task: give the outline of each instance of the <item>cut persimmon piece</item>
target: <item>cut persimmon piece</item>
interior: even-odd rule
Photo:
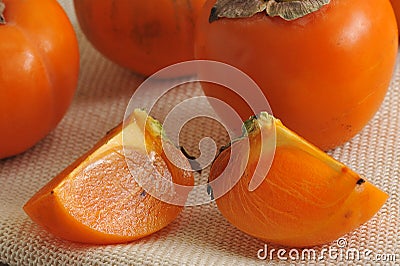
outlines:
[[[25,204],[24,209],[33,221],[42,226],[54,235],[64,239],[78,242],[100,244],[122,243],[134,240],[151,234],[165,227],[176,218],[181,211],[188,195],[194,184],[194,178],[192,173],[184,169],[190,169],[189,163],[179,149],[166,139],[161,140],[163,134],[162,125],[142,111],[135,110],[126,126],[120,125],[110,132],[87,153],[77,160],[41,189]],[[175,199],[176,205],[166,201],[159,197],[155,197],[137,183],[137,179],[143,182],[159,182],[163,180],[168,181],[163,183],[166,196]],[[166,149],[173,158],[188,167],[180,168],[171,162],[166,155]],[[124,132],[129,132],[129,138],[122,137]]]
[[[330,242],[353,230],[370,219],[380,209],[387,199],[388,195],[370,183],[364,178],[303,139],[287,128],[277,119],[266,113],[261,113],[258,117],[254,117],[245,123],[246,135],[230,145],[219,154],[212,165],[209,182],[214,193],[219,210],[229,222],[245,233],[266,241],[288,246],[299,247],[318,245]],[[258,187],[253,190],[249,189],[258,162],[262,161],[262,156],[272,156],[274,150],[268,143],[273,127],[275,134],[275,151],[271,166]],[[225,188],[230,176],[237,170],[237,165],[243,165],[243,172],[231,190]],[[229,177],[219,185],[215,185],[218,177]],[[230,158],[234,163],[230,164]]]

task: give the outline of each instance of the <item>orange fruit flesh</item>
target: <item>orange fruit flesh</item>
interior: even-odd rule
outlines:
[[[216,200],[219,209],[226,219],[238,228],[248,234],[264,240],[284,245],[301,247],[322,244],[332,241],[349,232],[370,219],[381,207],[387,199],[387,194],[377,188],[354,172],[305,141],[283,126],[278,120],[274,120],[275,124],[277,145],[272,165],[266,177],[259,187],[253,191],[249,191],[248,187],[260,155],[260,143],[261,139],[257,131],[249,135],[250,146],[249,161],[241,178],[232,190]],[[226,149],[215,161],[210,176],[210,180],[216,179],[225,168],[229,159],[230,149]],[[240,141],[233,144],[244,146]]]
[[[149,235],[165,227],[179,215],[183,207],[167,203],[152,196],[140,187],[132,176],[132,172],[141,180],[155,178],[157,175],[178,184],[190,187],[194,182],[192,175],[179,169],[169,162],[160,148],[160,137],[158,133],[154,133],[147,123],[146,128],[148,134],[142,134],[138,125],[144,116],[142,111],[135,111],[137,123],[132,123],[128,127],[137,138],[131,141],[123,151],[122,142],[122,125],[111,132],[90,151],[67,168],[40,190],[25,204],[24,209],[34,222],[40,225],[53,234],[64,239],[78,242],[100,244],[107,244],[127,242]],[[153,160],[150,162],[147,156],[144,145],[153,153]],[[183,155],[174,146],[177,158],[184,162]],[[172,149],[172,145],[167,145],[168,149]],[[144,135],[146,136],[146,144],[144,144]],[[128,170],[128,162],[132,168]]]

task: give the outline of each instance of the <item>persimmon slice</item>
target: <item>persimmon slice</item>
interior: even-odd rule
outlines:
[[[53,234],[64,239],[78,242],[100,244],[106,244],[128,242],[146,236],[163,228],[175,219],[181,211],[185,200],[194,182],[193,174],[179,168],[169,161],[164,152],[163,145],[167,147],[169,155],[173,154],[181,163],[187,162],[187,170],[190,166],[183,154],[168,141],[161,142],[161,127],[159,123],[142,111],[134,110],[132,122],[124,130],[130,130],[131,134],[128,141],[123,141],[123,128],[122,124],[112,131],[87,153],[72,164],[40,190],[25,204],[24,209],[33,221],[40,225]],[[169,184],[186,186],[188,189],[179,195],[184,198],[181,205],[174,205],[161,200],[153,196],[139,186],[136,180],[151,180],[157,177],[173,181]],[[136,175],[134,179],[132,173]]]
[[[246,123],[251,130],[246,137],[235,142],[229,147],[221,152],[212,165],[210,176],[210,181],[215,180],[226,171],[230,171],[228,163],[230,156],[242,157],[248,155],[248,162],[241,177],[234,187],[225,194],[216,199],[217,206],[225,218],[239,229],[248,234],[267,241],[289,246],[301,247],[322,244],[335,240],[366,222],[378,211],[388,198],[387,194],[371,184],[362,177],[344,165],[309,143],[285,127],[280,121],[263,112],[258,118],[254,117]],[[253,191],[249,190],[249,185],[261,155],[260,151],[261,141],[269,141],[261,138],[260,130],[271,125],[271,121],[275,124],[276,134],[276,145],[275,154],[269,171],[260,185]],[[244,150],[239,153],[232,153],[231,148],[236,145],[235,150]],[[249,145],[243,145],[244,141],[249,141]],[[246,151],[243,147],[249,147],[250,152]],[[244,161],[237,157],[234,161]]]

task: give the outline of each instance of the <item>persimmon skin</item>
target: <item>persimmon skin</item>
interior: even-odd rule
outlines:
[[[116,63],[143,75],[148,76],[163,68],[172,64],[193,59],[194,25],[198,14],[205,0],[173,1],[168,0],[154,1],[108,0],[74,0],[76,13],[81,27],[89,41],[104,55]]]
[[[394,11],[396,17],[397,25],[399,28],[400,22],[400,1],[398,0],[390,0],[392,7]]]
[[[4,13],[6,24],[0,26],[0,35],[4,41],[0,42],[0,159],[18,154],[30,148],[55,128],[66,112],[72,100],[78,82],[79,62],[79,52],[77,40],[72,26],[69,21],[67,16],[56,0],[44,0],[39,2],[34,0],[20,1],[3,0],[6,7]]]
[[[292,21],[286,21],[277,17],[268,17],[262,12],[250,18],[230,19],[222,18],[209,24],[208,18],[215,0],[209,0],[205,5],[199,16],[196,33],[195,55],[197,59],[207,59],[219,61],[235,66],[254,79],[266,96],[275,116],[279,118],[291,129],[323,150],[327,150],[342,144],[359,132],[374,115],[384,98],[392,76],[396,60],[398,35],[393,11],[388,0],[356,0],[352,1],[334,0],[316,12]],[[251,115],[239,99],[226,89],[218,88],[209,84],[202,84],[206,95],[219,98],[238,110],[244,121]]]

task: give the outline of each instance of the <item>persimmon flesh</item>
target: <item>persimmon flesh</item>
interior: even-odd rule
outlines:
[[[228,164],[230,156],[243,157],[249,154],[248,162],[240,179],[231,190],[216,199],[217,206],[225,218],[237,228],[250,235],[271,242],[288,246],[302,247],[323,244],[335,240],[369,220],[381,207],[385,202],[388,195],[374,186],[365,179],[341,163],[335,160],[285,127],[280,121],[263,112],[258,119],[253,118],[251,122],[254,125],[246,138],[238,140],[232,144],[239,152],[231,154],[232,146],[224,150],[215,160],[211,168],[210,181],[216,180],[225,171],[227,176],[234,167]],[[249,184],[254,174],[256,166],[261,160],[260,148],[262,141],[268,142],[267,138],[262,138],[260,132],[272,122],[276,127],[276,148],[271,167],[261,184],[253,192],[249,188]],[[211,181],[212,188],[218,191],[219,187],[214,186]],[[249,146],[243,144],[248,140]],[[239,161],[244,158],[234,158]],[[247,147],[251,147],[248,153]]]
[[[146,115],[143,111],[136,110],[133,115],[134,121],[123,129],[132,131],[134,137],[125,142],[122,136],[122,124],[113,130],[87,153],[77,160],[41,189],[25,204],[24,209],[32,220],[54,235],[63,239],[82,243],[103,244],[121,243],[131,241],[146,236],[163,228],[173,221],[181,211],[189,191],[194,182],[192,173],[182,170],[170,162],[161,148],[161,129],[150,116],[146,122]],[[171,204],[152,196],[137,183],[132,174],[132,169],[143,179],[152,179],[157,173],[161,173],[163,177],[173,181],[174,186],[178,184],[189,188],[179,195],[181,199],[180,205]],[[188,163],[182,153],[169,142],[165,142],[163,147],[169,149],[169,153],[181,161]],[[152,152],[152,158],[150,162],[146,152]],[[146,130],[142,131],[142,124],[146,123]],[[128,169],[128,160],[131,167]]]

